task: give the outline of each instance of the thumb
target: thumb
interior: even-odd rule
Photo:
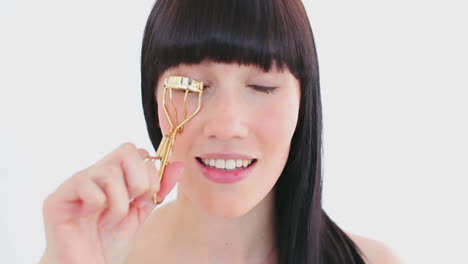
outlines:
[[[184,166],[182,162],[171,162],[166,166],[165,171],[160,184],[160,189],[158,193],[157,194],[157,199],[158,203],[161,203],[165,198],[169,192],[173,189],[175,185],[178,181],[184,170]]]

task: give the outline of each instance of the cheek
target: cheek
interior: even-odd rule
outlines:
[[[161,104],[158,104],[158,112],[159,122],[159,126],[161,130],[163,135],[165,135],[170,132],[170,127],[171,127],[168,121],[167,117]]]
[[[278,101],[267,106],[262,108],[258,113],[258,118],[255,123],[259,131],[260,135],[267,135],[274,140],[282,141],[285,140],[290,140],[295,129],[297,121],[298,111],[298,106],[285,100],[281,100],[283,101]]]
[[[162,102],[162,94],[161,92],[163,88],[159,88],[161,89],[158,89],[158,95],[157,100],[158,106],[158,110],[159,126],[163,135],[165,135],[169,133],[171,128],[171,126],[166,115]]]

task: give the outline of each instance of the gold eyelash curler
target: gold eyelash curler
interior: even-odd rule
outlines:
[[[203,83],[187,77],[181,76],[170,76],[164,80],[163,101],[163,105],[165,113],[171,127],[168,134],[164,135],[154,157],[146,157],[144,160],[145,163],[150,160],[154,161],[159,172],[159,181],[161,182],[165,169],[169,162],[173,146],[175,142],[177,134],[183,132],[183,126],[198,113],[201,107],[203,90]],[[179,124],[177,108],[183,107],[183,118]],[[167,95],[169,95],[170,105],[172,108],[172,113],[168,108],[166,102]],[[156,204],[162,203],[157,201],[156,192],[153,195],[153,202]],[[188,108],[193,111],[191,115],[187,117]],[[194,95],[198,94],[198,98]]]

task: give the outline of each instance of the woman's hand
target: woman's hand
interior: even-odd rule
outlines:
[[[72,264],[94,263],[105,264],[122,264],[130,252],[135,234],[155,206],[152,200],[153,193],[157,193],[158,201],[162,201],[174,186],[183,170],[182,163],[170,163],[166,168],[163,180],[159,184],[159,175],[153,162],[144,163],[143,159],[149,156],[148,152],[142,149],[137,149],[132,143],[125,143],[90,167],[75,174],[58,187],[44,202],[43,209],[47,244],[45,252],[41,263]]]

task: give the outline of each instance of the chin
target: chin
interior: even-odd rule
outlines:
[[[214,190],[211,188],[206,188],[206,186],[202,186],[194,182],[186,181],[186,178],[182,177],[178,184],[178,196],[187,202],[189,202],[207,215],[220,218],[235,218],[240,217],[248,213],[255,205],[250,206],[249,200],[247,196],[238,190],[229,190],[225,189],[221,190]]]
[[[263,193],[262,188],[254,187],[259,185],[254,181],[255,175],[251,175],[242,182],[233,184],[215,184],[209,183],[205,180],[199,180],[199,178],[203,179],[203,176],[185,171],[178,184],[178,192],[200,210],[210,216],[223,219],[232,219],[241,217],[247,214],[260,204],[272,200],[264,198],[272,198],[270,195],[275,182],[271,181],[271,186],[266,185]]]
[[[242,216],[248,213],[253,207],[248,204],[244,196],[242,200],[238,196],[234,198],[221,194],[217,194],[216,198],[212,197],[202,197],[199,201],[199,205],[203,211],[212,216],[225,219],[232,218],[237,218]]]

